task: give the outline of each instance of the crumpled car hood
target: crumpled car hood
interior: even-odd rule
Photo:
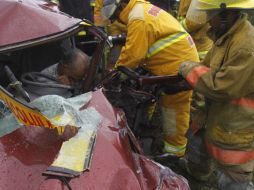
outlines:
[[[128,128],[122,111],[114,109],[104,96],[101,89],[92,93],[92,97],[90,101],[86,106],[95,108],[103,117],[99,128],[97,132],[97,136],[92,158],[90,170],[83,173],[78,177],[65,181],[73,190],[94,189],[103,190],[126,189],[145,189],[143,190],[154,189],[189,190],[188,182],[183,177],[176,174],[166,167],[164,167],[152,161],[140,154],[138,144],[131,132]],[[45,128],[37,128],[23,127],[5,136],[0,138],[0,160],[1,164],[0,177],[0,189],[11,190],[15,189],[38,190],[36,189],[44,190],[48,189],[55,190],[60,190],[67,189],[66,185],[60,177],[51,177],[41,175],[54,160],[61,146],[62,142],[57,133]],[[133,152],[131,148],[131,144],[135,146],[137,151]]]

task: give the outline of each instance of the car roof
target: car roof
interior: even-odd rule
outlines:
[[[42,1],[26,0],[1,0],[0,3],[0,53],[5,52],[21,49],[32,46],[50,42],[65,38],[74,34],[81,30],[83,28],[80,24],[81,20],[74,18],[59,11],[47,5],[47,3]]]

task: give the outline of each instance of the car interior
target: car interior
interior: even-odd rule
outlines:
[[[58,63],[61,58],[67,49],[72,47],[66,47],[64,41],[71,39],[71,46],[76,47],[80,49],[88,55],[92,57],[94,52],[95,52],[98,41],[94,40],[94,36],[88,32],[87,35],[80,37],[72,37],[48,43],[27,48],[6,53],[0,53],[0,85],[2,86],[10,92],[15,96],[22,99],[17,91],[13,86],[14,81],[11,81],[10,76],[6,70],[6,66],[7,66],[16,79],[14,80],[20,81],[24,89],[29,95],[32,100],[38,97],[43,95],[54,94],[62,96],[67,98],[72,96],[72,87],[60,84],[53,78],[51,78],[40,73],[44,69],[54,64]]]

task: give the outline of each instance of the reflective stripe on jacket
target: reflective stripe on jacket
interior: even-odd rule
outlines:
[[[91,7],[95,7],[95,0],[90,0],[90,5]]]
[[[196,90],[204,95],[207,99],[206,104],[208,115],[206,123],[207,135],[209,142],[224,150],[246,151],[246,154],[254,150],[254,66],[254,28],[249,22],[246,15],[242,15],[228,32],[214,43],[215,44],[208,53],[202,64],[194,63],[185,64],[181,65],[180,71],[187,80]],[[217,159],[221,159],[224,157],[214,157]]]
[[[216,146],[216,145],[206,142],[207,148],[209,153],[217,160],[228,165],[237,165],[246,163],[251,161],[254,160],[254,150],[249,151],[233,150],[226,150]]]
[[[208,52],[209,51],[198,51],[198,53],[200,60],[204,60],[205,57]]]
[[[161,9],[143,0],[131,0],[123,10],[120,15],[120,20],[127,25],[127,37],[125,45],[122,49],[121,54],[115,66],[125,66],[134,69],[139,66],[142,66],[148,70],[152,75],[176,75],[178,72],[180,63],[189,60],[199,60],[195,45],[190,36],[185,32],[180,24],[173,16]],[[163,127],[163,137],[165,142],[164,147],[164,151],[176,154],[178,156],[183,156],[187,140],[185,136],[184,136],[189,125],[189,116],[191,91],[184,92],[173,95],[166,95],[161,97],[161,108],[166,108],[161,110]]]
[[[187,60],[199,60],[195,45],[191,38],[183,29],[179,22],[172,16],[163,10],[143,0],[131,0],[120,14],[120,20],[127,25],[127,36],[126,43],[117,62],[116,66],[122,65],[131,68],[135,68],[141,65],[155,75],[168,75],[177,74],[180,63]]]
[[[174,154],[178,156],[183,156],[186,150],[186,144],[181,146],[177,146],[170,144],[166,141],[164,141],[164,152],[170,153]]]
[[[179,41],[187,37],[188,36],[190,35],[184,31],[183,32],[175,33],[177,34],[172,34],[164,38],[159,40],[152,45],[149,49],[147,54],[146,57],[149,58],[156,54],[160,51]]]

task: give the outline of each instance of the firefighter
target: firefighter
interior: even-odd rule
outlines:
[[[96,26],[103,27],[107,25],[108,24],[106,20],[105,22],[101,16],[101,9],[103,6],[103,0],[95,0],[94,13],[94,23]]]
[[[209,23],[205,23],[199,24],[201,23],[192,22],[187,18],[186,18],[188,10],[190,6],[191,2],[191,0],[181,0],[180,3],[178,11],[178,19],[187,32],[189,32],[193,39],[197,48],[200,60],[202,61],[205,57],[208,51],[209,51],[213,44],[212,40],[208,37],[207,32],[209,28]],[[204,105],[205,105],[204,100],[204,96],[194,90],[193,93],[191,107],[191,118],[190,127],[187,133],[187,138],[193,143],[189,143],[187,144],[186,153],[186,157],[190,157],[190,159],[193,159],[198,155],[192,152],[198,142],[202,141],[203,135],[203,131],[201,130],[197,132],[197,130],[199,127],[200,121],[203,115]],[[206,154],[202,154],[198,156],[206,158],[207,156]],[[201,148],[205,149],[205,145]],[[194,154],[194,158],[193,158],[193,154]]]
[[[212,46],[213,43],[211,39],[207,36],[207,32],[209,27],[209,24],[207,23],[202,24],[198,24],[187,19],[186,20],[186,15],[190,5],[191,1],[192,0],[181,0],[178,12],[178,19],[187,32],[191,35],[194,41],[198,51],[200,60],[203,60],[206,55],[208,51]]]
[[[103,6],[104,0],[95,0],[94,18],[94,22],[96,26],[103,27],[108,26],[107,30],[109,35],[117,35],[122,33],[126,33],[126,25],[122,24],[124,23],[120,23],[117,21],[113,22],[115,23],[111,23],[107,20],[104,20],[101,15],[101,10]]]
[[[191,22],[187,17],[186,19],[187,12],[190,6],[191,2],[191,0],[181,0],[180,3],[178,11],[178,19],[184,28],[192,37],[194,41],[197,48],[200,60],[202,61],[205,57],[208,51],[209,51],[213,44],[212,40],[208,37],[207,32],[209,28],[209,24],[207,23],[199,24],[201,23]],[[199,121],[195,121],[197,120],[199,115],[203,108],[204,103],[204,99],[203,96],[198,93],[194,91],[193,94],[191,112],[192,110],[191,115],[192,125],[194,125]],[[189,134],[192,132],[188,133]]]
[[[215,165],[218,170],[218,187],[222,190],[254,190],[253,182],[254,164],[254,87],[253,83],[254,79],[254,28],[247,19],[247,15],[241,12],[246,9],[254,9],[254,0],[193,0],[187,15],[188,19],[199,24],[209,23],[211,27],[208,32],[209,35],[214,42],[214,44],[202,63],[191,62],[185,62],[180,65],[180,73],[195,90],[203,94],[206,98],[205,105],[206,109],[203,122],[205,129],[204,143],[206,144],[206,149],[213,160]],[[206,168],[206,173],[200,172],[200,177],[204,176],[208,174],[211,162],[197,159],[195,170]],[[197,172],[189,169],[190,173]],[[198,152],[199,147],[196,147],[196,152]],[[208,166],[202,164],[207,162]]]
[[[101,27],[106,28],[108,35],[114,36],[122,34],[125,34],[127,29],[126,30],[126,25],[117,21],[111,23],[108,21],[103,19],[101,15],[101,10],[103,6],[104,0],[95,0],[94,19],[94,24],[97,26]],[[109,52],[107,62],[108,66],[106,67],[111,68],[112,68],[119,56],[121,51],[122,45],[116,45],[112,47]]]
[[[126,43],[122,50],[119,58],[116,63],[116,66],[125,66],[129,68],[134,69],[140,66],[149,71],[153,75],[177,75],[179,66],[182,61],[193,60],[199,60],[196,48],[189,34],[184,30],[176,19],[168,13],[161,9],[144,0],[105,0],[102,11],[103,17],[112,20],[118,19],[116,20],[127,25],[127,36]],[[186,92],[182,92],[175,95],[163,95],[161,99],[161,111],[163,123],[164,143],[164,152],[180,157],[184,155],[187,140],[184,136],[188,127],[191,96],[192,92],[188,91]]]

